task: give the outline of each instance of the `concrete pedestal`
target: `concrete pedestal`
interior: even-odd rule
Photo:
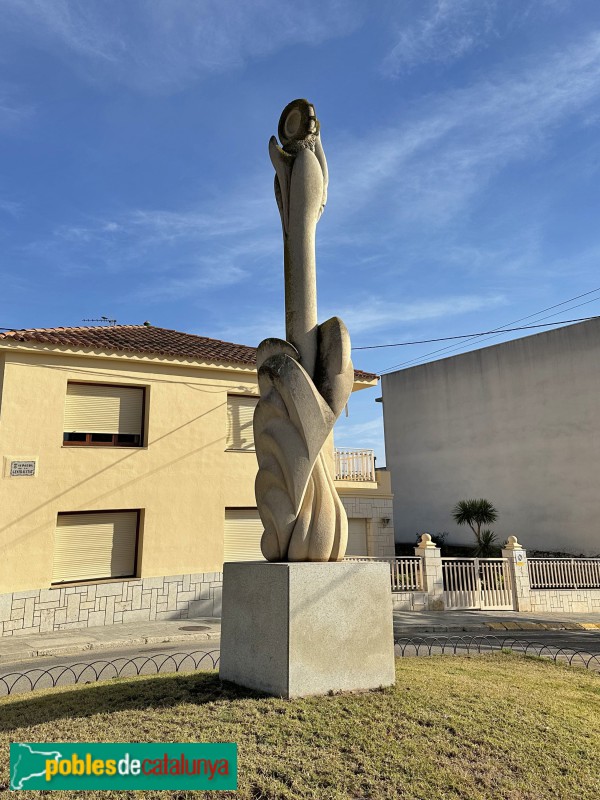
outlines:
[[[343,562],[337,563],[304,563],[233,562],[224,564],[220,670],[220,678],[246,687],[287,698],[324,694],[332,690],[362,690],[392,685],[395,680],[391,589],[388,563]]]

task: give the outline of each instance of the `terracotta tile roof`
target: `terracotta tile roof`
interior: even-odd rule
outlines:
[[[117,325],[111,326],[56,328],[16,330],[0,333],[0,345],[3,340],[105,351],[164,356],[220,364],[238,364],[254,366],[256,361],[256,348],[158,327],[142,325]],[[376,374],[355,370],[355,379],[361,381],[371,381],[377,378]]]

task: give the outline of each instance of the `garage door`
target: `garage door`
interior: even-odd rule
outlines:
[[[260,542],[264,528],[256,509],[225,509],[225,518],[224,561],[251,561],[264,560],[260,547]]]
[[[367,520],[362,518],[348,518],[348,544],[346,552],[346,556],[368,556],[367,541]]]

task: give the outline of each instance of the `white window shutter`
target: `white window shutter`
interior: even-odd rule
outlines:
[[[263,561],[264,557],[260,548],[261,537],[264,529],[257,510],[249,509],[225,509],[225,518],[224,561]]]
[[[54,542],[53,583],[131,576],[135,574],[135,562],[138,516],[138,511],[112,511],[75,514],[59,514]]]
[[[66,394],[64,432],[122,434],[132,434],[141,435],[144,392],[144,388],[90,384],[68,383]]]

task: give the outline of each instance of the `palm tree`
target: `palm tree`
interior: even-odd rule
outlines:
[[[476,541],[475,556],[485,557],[496,554],[497,549],[495,545],[497,539],[493,531],[487,529],[482,531],[480,526],[494,523],[497,519],[498,513],[495,507],[488,501],[484,499],[469,499],[458,502],[452,511],[452,516],[458,525],[468,525],[474,533]]]

